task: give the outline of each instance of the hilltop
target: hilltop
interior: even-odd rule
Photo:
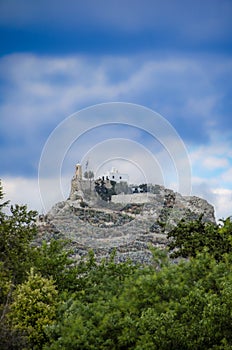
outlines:
[[[54,205],[50,211],[44,216],[40,216],[38,224],[41,239],[66,238],[70,239],[72,247],[77,258],[84,256],[92,248],[97,258],[107,257],[115,248],[117,261],[123,261],[130,257],[134,262],[148,263],[151,257],[150,246],[164,248],[167,244],[167,232],[183,218],[190,220],[197,219],[202,213],[204,221],[215,222],[214,209],[206,200],[195,196],[185,196],[159,185],[145,184],[131,186],[125,181],[115,181],[109,177],[94,180],[92,176],[83,180],[81,166],[77,165],[75,174],[71,182],[71,188],[69,198]]]

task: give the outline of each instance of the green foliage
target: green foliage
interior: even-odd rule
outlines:
[[[6,319],[12,300],[12,292],[19,285],[25,281],[32,266],[35,272],[39,272],[44,277],[49,279],[53,277],[60,291],[69,290],[75,288],[77,271],[73,264],[73,260],[69,258],[71,251],[67,249],[67,241],[53,240],[49,243],[44,243],[40,246],[36,246],[32,243],[37,233],[35,223],[36,215],[36,211],[27,211],[26,206],[11,206],[10,210],[12,214],[6,214],[5,208],[10,202],[3,202],[0,206],[0,343],[2,349],[21,349],[26,346],[27,340],[18,329],[11,329],[7,323]],[[0,182],[0,199],[3,200],[3,190]]]
[[[12,283],[10,279],[9,278],[7,271],[4,268],[3,264],[0,261],[0,315],[2,315],[3,311],[4,308],[7,303],[7,299],[9,299],[11,292],[12,287]]]
[[[144,350],[156,349],[163,350],[227,350],[232,348],[232,260],[231,243],[232,224],[228,218],[218,225],[203,222],[201,217],[195,221],[189,222],[183,221],[169,234],[170,242],[169,249],[173,257],[184,257],[189,259],[179,259],[178,264],[174,264],[165,250],[152,249],[153,260],[150,266],[133,265],[130,261],[115,264],[115,251],[110,258],[98,262],[95,258],[94,253],[90,251],[88,257],[77,263],[69,257],[72,253],[68,248],[69,241],[52,240],[39,246],[32,244],[36,231],[34,226],[35,212],[27,212],[26,206],[16,206],[11,208],[11,215],[6,215],[2,209],[8,204],[1,203],[0,213],[0,349],[26,350],[24,349],[75,350],[79,349]],[[0,200],[4,198],[0,183]]]
[[[30,264],[31,253],[30,244],[31,240],[35,233],[34,222],[36,213],[33,211],[27,212],[26,206],[10,206],[11,215],[6,214],[9,201],[3,201],[4,195],[2,186],[0,181],[0,198],[1,202],[0,207],[0,339],[1,349],[21,349],[26,345],[20,334],[10,328],[6,320],[10,305],[12,301],[12,294],[15,284],[21,282],[25,277]]]
[[[13,285],[9,277],[8,273],[4,268],[3,263],[0,262],[0,339],[1,349],[6,349],[11,348],[13,344],[6,339],[12,338],[12,335],[10,329],[7,324],[5,315],[6,316],[8,312],[12,294],[13,289]],[[19,339],[17,339],[17,343],[19,343]]]
[[[68,248],[69,240],[57,240],[53,239],[49,242],[43,241],[41,245],[34,248],[33,253],[33,264],[35,271],[40,272],[43,277],[49,278],[53,278],[56,284],[57,288],[61,291],[67,290],[71,291],[71,290],[76,288],[77,270],[76,266],[74,264],[74,260],[70,258],[72,251]]]
[[[32,241],[36,237],[37,231],[35,223],[37,213],[34,211],[27,211],[27,207],[16,205],[15,207],[11,206],[11,215],[7,215],[4,211],[0,209],[0,261],[9,277],[15,285],[24,281],[30,268],[34,267],[35,271],[40,272],[43,276],[48,278],[53,277],[57,285],[60,290],[66,289],[70,289],[75,286],[76,276],[76,272],[73,259],[69,258],[73,251],[67,249],[69,242],[66,240],[56,240],[52,239],[49,243],[44,242],[39,246],[32,245]],[[0,182],[0,199],[3,199],[3,190]],[[2,204],[1,209],[9,203],[7,202]]]
[[[19,331],[26,335],[30,345],[34,349],[41,349],[42,345],[46,341],[45,328],[52,323],[55,317],[58,300],[58,293],[52,280],[44,278],[39,274],[34,274],[33,268],[28,278],[29,279],[17,287],[13,294],[13,300],[8,317],[14,329]]]
[[[30,253],[31,253],[30,245],[32,238],[36,235],[36,230],[34,224],[37,212],[33,211],[27,211],[27,206],[21,206],[18,205],[10,207],[11,215],[8,215],[1,211],[0,220],[0,260],[3,264],[5,269],[7,270],[13,281],[15,283],[21,282],[25,277],[26,272],[30,266],[31,257]]]
[[[114,261],[115,252],[113,252],[109,260],[104,259],[99,263],[96,262],[93,252],[90,251],[87,261],[81,261],[78,265],[79,274],[77,279],[76,292],[71,295],[62,305],[59,312],[59,318],[57,324],[51,328],[49,333],[51,342],[47,348],[50,349],[62,348],[67,349],[99,349],[112,347],[114,339],[110,339],[110,331],[108,328],[108,322],[113,322],[113,318],[111,321],[111,312],[115,307],[118,295],[122,292],[125,279],[132,275],[138,269],[128,261],[117,265]],[[57,342],[52,340],[58,338]],[[68,335],[63,337],[63,333]]]
[[[201,215],[197,220],[189,222],[182,220],[180,222],[173,230],[168,233],[168,238],[170,238],[169,249],[172,252],[170,256],[174,258],[179,257],[196,257],[197,253],[203,251],[206,247],[210,254],[218,261],[222,258],[224,253],[228,253],[232,251],[232,224],[229,218],[225,220],[221,220],[222,224],[217,225],[210,222],[203,222]]]
[[[4,209],[9,203],[9,201],[5,201],[5,202],[0,203],[0,218],[3,214],[4,215],[2,211],[2,209]],[[0,182],[0,199],[1,201],[4,197],[3,187],[1,183],[1,179]]]
[[[167,258],[158,251],[154,253],[154,265],[146,268],[137,267],[127,266],[123,264],[118,264],[116,269],[121,281],[120,285],[110,277],[114,268],[109,266],[110,273],[108,272],[106,279],[100,282],[99,290],[89,282],[89,287],[74,294],[62,304],[56,324],[50,327],[49,334],[50,340],[45,349],[146,349],[159,349],[163,350],[176,349],[192,349],[229,349],[232,345],[231,325],[232,321],[231,309],[232,305],[232,265],[231,256],[224,255],[224,261],[217,262],[210,254],[204,252],[189,261],[183,261],[176,265],[169,262]],[[85,278],[90,279],[94,282],[94,275]]]

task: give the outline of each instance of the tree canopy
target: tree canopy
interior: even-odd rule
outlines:
[[[225,220],[220,220],[219,224],[215,224],[211,222],[204,222],[202,214],[197,220],[193,221],[186,221],[183,218],[175,228],[168,233],[168,237],[170,240],[168,247],[171,252],[171,257],[175,258],[178,257],[196,257],[197,253],[201,252],[207,248],[209,252],[217,261],[223,258],[223,254],[232,252],[232,223],[230,217]]]
[[[223,220],[220,224],[204,223],[202,217],[192,222],[181,221],[178,226],[169,233],[170,243],[166,251],[152,248],[153,259],[150,265],[136,265],[129,261],[115,263],[116,250],[110,257],[99,262],[92,251],[81,260],[74,260],[68,241],[54,240],[34,244],[37,233],[35,224],[36,212],[28,211],[26,206],[12,206],[8,215],[3,209],[10,203],[4,202],[0,206],[0,334],[1,349],[26,350],[32,349],[71,350],[99,349],[174,350],[219,350],[232,348],[232,281],[231,224],[230,219]],[[3,202],[2,187],[0,187],[0,198]],[[179,258],[173,261],[172,257]]]

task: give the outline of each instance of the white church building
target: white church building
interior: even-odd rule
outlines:
[[[122,182],[126,182],[129,183],[129,178],[128,174],[124,174],[119,172],[116,168],[113,167],[110,171],[106,172],[103,176],[104,176],[104,179],[108,179],[112,181],[114,181],[118,183]]]

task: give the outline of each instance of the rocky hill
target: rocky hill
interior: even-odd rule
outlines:
[[[208,221],[215,222],[214,209],[206,200],[194,196],[186,197],[158,185],[149,185],[147,193],[134,193],[113,195],[110,202],[101,199],[94,189],[94,183],[90,180],[84,180],[73,177],[72,182],[70,196],[67,200],[58,203],[44,216],[40,216],[38,224],[40,239],[50,240],[52,238],[66,238],[70,239],[72,247],[77,258],[86,255],[91,248],[94,251],[97,258],[107,257],[116,248],[116,259],[121,262],[128,258],[136,262],[148,263],[151,257],[150,246],[161,247],[165,247],[167,243],[167,232],[183,218],[190,220],[197,218],[203,213],[203,220]]]

